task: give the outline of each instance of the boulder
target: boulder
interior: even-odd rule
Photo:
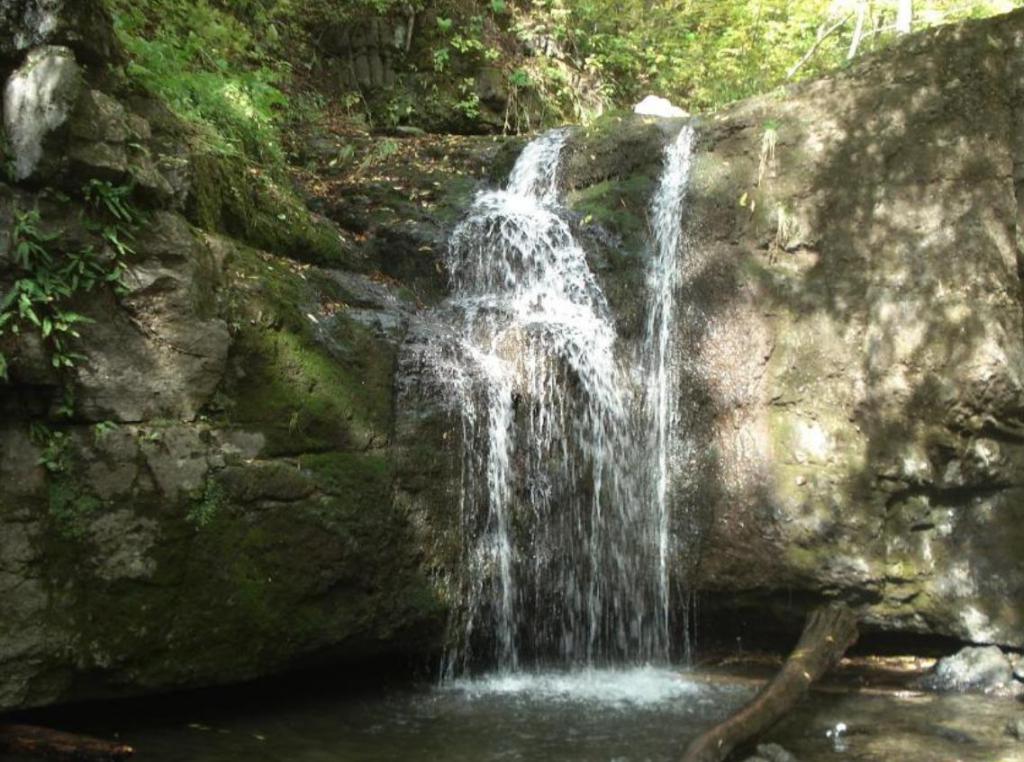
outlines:
[[[942,659],[938,662],[933,672],[922,681],[924,686],[930,689],[942,691],[977,692],[991,693],[1008,691],[1013,685],[1013,668],[1007,656],[997,646],[967,647],[956,654]]]
[[[67,123],[83,88],[82,72],[71,49],[59,46],[47,46],[31,50],[23,64],[7,79],[3,96],[3,113],[4,127],[13,160],[14,179],[42,181],[52,174],[63,160],[63,143],[67,133]]]
[[[128,137],[128,116],[124,107],[119,101],[97,90],[87,89],[79,98],[69,122],[70,140],[68,155],[72,170],[79,179],[96,178],[120,184],[126,177],[128,160],[126,144]]]
[[[445,608],[423,567],[424,545],[393,493],[395,459],[388,445],[397,325],[412,308],[397,292],[363,278],[336,277],[215,236],[197,237],[181,216],[157,211],[137,243],[138,254],[120,307],[95,293],[86,307],[97,321],[84,327],[74,422],[42,422],[32,439],[25,421],[3,417],[0,440],[0,710],[85,698],[133,694],[242,681],[316,663],[367,665],[377,658],[435,653],[443,640]],[[342,300],[359,303],[359,320],[347,316]]]
[[[1024,741],[1024,718],[1016,718],[1008,722],[1005,729],[1006,734],[1020,741]]]
[[[27,50],[44,45],[61,45],[71,48],[83,63],[100,64],[121,60],[122,55],[113,27],[113,21],[102,0],[0,0],[0,60],[17,61]]]

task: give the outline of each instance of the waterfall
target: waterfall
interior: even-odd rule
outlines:
[[[694,130],[687,124],[666,148],[662,175],[651,208],[654,243],[654,251],[647,277],[649,301],[644,340],[644,357],[647,370],[645,396],[647,418],[650,423],[647,451],[653,463],[652,506],[658,522],[658,562],[661,603],[658,614],[665,618],[657,623],[667,638],[669,630],[668,613],[670,609],[669,562],[670,546],[670,491],[673,473],[683,460],[680,450],[688,443],[685,438],[673,435],[677,422],[673,394],[680,381],[673,345],[677,295],[682,284],[681,256],[683,243],[683,205],[691,170]]]
[[[589,665],[666,661],[669,648],[669,494],[672,364],[670,360],[676,256],[680,245],[680,210],[689,164],[689,138],[679,137],[667,154],[665,175],[651,211],[656,234],[650,279],[651,301],[641,382],[633,353],[618,340],[612,312],[572,228],[558,192],[560,161],[569,132],[556,129],[531,142],[520,155],[505,189],[481,192],[450,238],[447,263],[453,292],[440,311],[452,334],[431,360],[461,417],[463,442],[461,506],[464,564],[456,648],[445,667],[450,675],[484,666],[508,672],[550,664]]]

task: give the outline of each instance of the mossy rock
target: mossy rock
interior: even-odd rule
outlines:
[[[237,329],[228,365],[232,371],[219,393],[219,413],[230,423],[256,427],[267,434],[269,455],[340,449],[358,449],[383,445],[389,440],[392,420],[392,383],[397,349],[375,335],[369,328],[347,317],[344,290],[314,268],[306,268],[239,246],[229,258],[229,279],[234,285],[227,296],[229,320]]]
[[[199,152],[192,156],[193,190],[189,212],[193,222],[200,227],[212,232],[222,232],[236,237],[256,247],[300,261],[328,267],[359,269],[359,264],[351,248],[329,222],[314,217],[287,185],[266,169],[249,165],[243,158],[214,152]]]
[[[579,189],[611,179],[621,180],[639,173],[658,175],[663,149],[672,131],[681,125],[680,120],[668,120],[617,113],[605,116],[573,134],[569,144],[565,165],[566,184],[569,189]]]

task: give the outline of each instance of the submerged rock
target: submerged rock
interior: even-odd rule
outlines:
[[[745,762],[799,762],[798,758],[780,745],[771,743],[757,745],[757,755],[747,759]]]

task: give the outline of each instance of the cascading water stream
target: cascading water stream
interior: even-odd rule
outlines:
[[[666,617],[659,623],[668,638],[670,601],[669,570],[670,538],[670,491],[673,472],[677,470],[681,460],[679,450],[688,443],[684,437],[672,436],[677,424],[673,393],[680,380],[673,350],[674,324],[677,317],[676,298],[682,282],[681,256],[683,245],[683,206],[691,170],[694,130],[687,124],[665,151],[665,164],[651,210],[654,239],[654,252],[647,278],[649,301],[644,341],[644,355],[647,370],[645,396],[650,435],[646,448],[654,468],[652,506],[659,524],[659,543],[658,556],[661,605],[658,612]]]
[[[558,129],[530,143],[519,157],[506,189],[482,192],[451,237],[448,256],[452,295],[443,309],[454,334],[432,361],[461,414],[463,450],[462,508],[465,561],[460,645],[445,668],[450,676],[484,666],[507,672],[554,663],[564,666],[667,661],[669,648],[668,517],[673,374],[670,354],[676,276],[673,270],[680,245],[680,212],[689,166],[690,137],[681,135],[666,154],[666,171],[652,208],[656,249],[650,276],[651,304],[644,350],[644,380],[638,384],[630,349],[617,339],[613,315],[557,196],[560,159],[568,134]]]

